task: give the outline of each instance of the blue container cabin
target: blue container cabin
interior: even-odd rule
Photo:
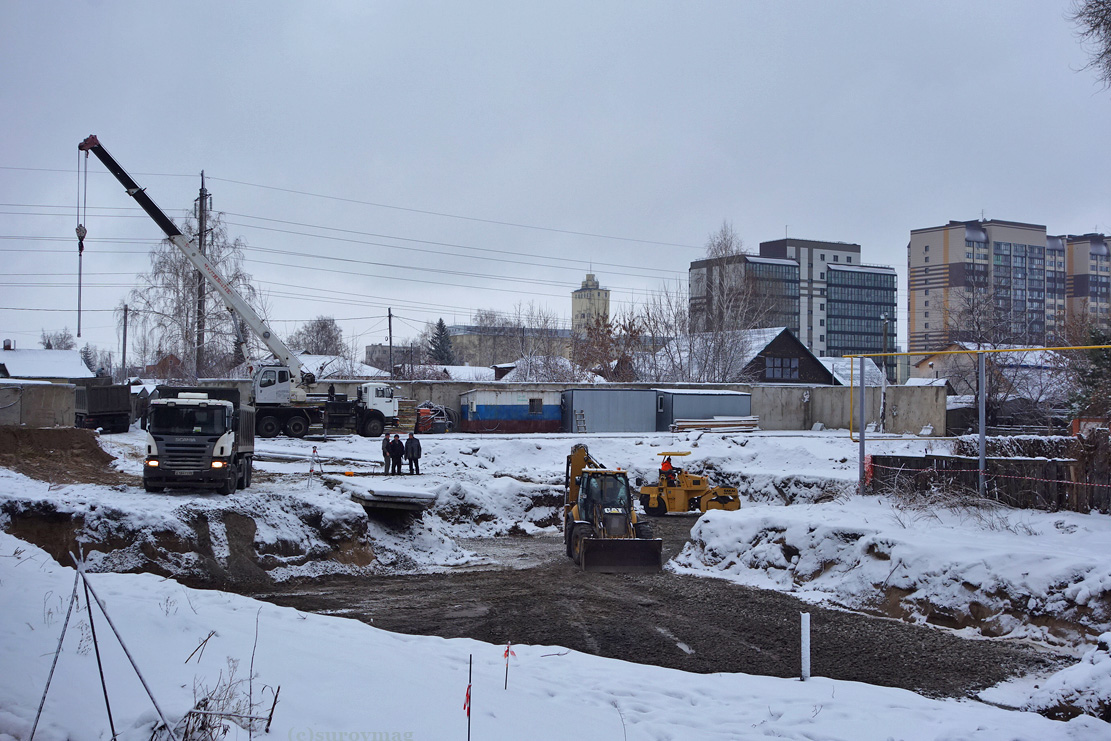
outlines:
[[[525,387],[494,390],[471,390],[460,395],[461,409],[460,430],[464,432],[491,433],[527,433],[560,432],[562,424],[560,391]]]

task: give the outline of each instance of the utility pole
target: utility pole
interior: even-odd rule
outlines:
[[[124,303],[123,310],[123,326],[122,349],[122,373],[125,379],[128,374],[127,369],[127,339],[128,317],[128,305]]]
[[[392,308],[388,308],[388,331],[389,353],[389,367],[388,371],[392,379],[393,377],[393,370],[394,366],[393,361],[393,344],[392,321]]]
[[[205,279],[199,271],[194,271],[197,285],[196,349],[195,354],[195,376],[199,378],[205,363],[205,344],[204,340],[205,330]],[[207,212],[211,204],[211,196],[207,191],[205,185],[204,171],[201,171],[201,185],[199,195],[196,201],[195,215],[198,221],[197,243],[199,252],[205,255],[205,238],[207,226]]]

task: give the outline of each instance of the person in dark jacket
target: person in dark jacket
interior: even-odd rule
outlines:
[[[405,453],[405,446],[401,441],[399,435],[395,434],[389,445],[389,452],[392,463],[392,468],[390,473],[397,474],[402,474],[401,465],[402,459]]]
[[[392,469],[392,465],[390,450],[391,436],[387,433],[383,433],[382,440],[383,470],[383,474],[390,474]]]
[[[420,440],[415,437],[414,433],[409,433],[407,441],[405,443],[405,457],[407,458],[409,466],[409,474],[419,474],[419,461],[422,452]]]

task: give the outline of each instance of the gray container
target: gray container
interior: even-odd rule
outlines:
[[[656,431],[668,431],[671,424],[677,419],[712,419],[716,417],[739,417],[751,415],[751,394],[741,392],[718,390],[658,389],[654,392],[658,395],[656,410]]]
[[[564,432],[652,432],[656,430],[656,391],[648,389],[585,388],[562,391],[562,428]]]

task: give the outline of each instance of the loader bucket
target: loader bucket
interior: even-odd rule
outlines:
[[[581,568],[587,572],[614,573],[648,573],[660,571],[662,567],[662,539],[607,538],[603,539],[587,538],[582,541]]]

